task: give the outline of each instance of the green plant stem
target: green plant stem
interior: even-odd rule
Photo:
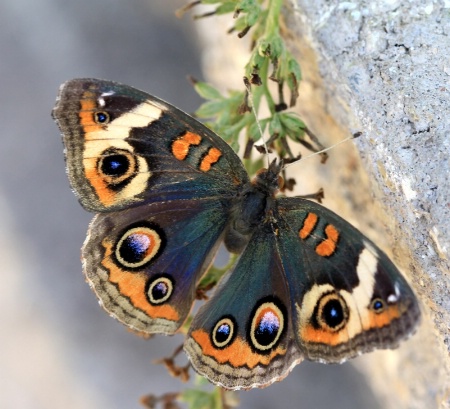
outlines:
[[[270,36],[279,35],[279,21],[281,10],[283,0],[270,0],[268,9],[268,13],[266,21],[266,27],[265,29],[266,35]]]
[[[253,102],[256,112],[259,112],[260,105],[263,95],[267,101],[268,107],[271,113],[275,113],[275,104],[269,89],[267,81],[263,81],[261,85],[256,87],[252,87],[252,96]],[[270,59],[266,58],[259,71],[260,76],[265,79],[268,78],[268,74]]]

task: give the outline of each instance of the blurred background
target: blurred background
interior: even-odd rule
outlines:
[[[181,1],[120,0],[1,0],[0,5],[0,117],[1,121],[0,176],[0,255],[3,282],[0,288],[1,333],[0,344],[0,408],[29,409],[140,408],[139,397],[149,393],[162,394],[191,386],[170,377],[164,368],[153,364],[154,360],[170,354],[182,341],[181,337],[156,336],[149,340],[138,338],[101,309],[81,274],[80,251],[91,216],[83,210],[70,190],[66,176],[60,133],[50,116],[60,84],[70,78],[88,76],[120,81],[147,91],[189,112],[193,112],[201,102],[186,79],[187,75],[203,78],[200,66],[201,50],[195,34],[195,23],[188,14],[180,21],[173,12],[185,3]],[[295,368],[285,380],[266,389],[240,393],[241,408],[378,408],[361,374],[350,364],[327,366],[305,362]]]

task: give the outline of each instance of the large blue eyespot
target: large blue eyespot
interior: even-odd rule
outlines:
[[[127,172],[130,167],[130,163],[129,158],[125,155],[116,154],[114,155],[110,155],[103,158],[101,162],[101,170],[103,174],[115,177],[121,176]]]
[[[112,186],[122,185],[127,182],[138,173],[138,162],[134,154],[130,151],[123,149],[109,148],[102,152],[98,161],[97,166],[98,174],[102,176],[107,184]]]
[[[267,352],[274,348],[278,343],[285,329],[285,325],[286,315],[284,306],[279,300],[273,297],[269,297],[260,301],[254,310],[251,316],[251,321],[249,331],[249,336],[252,346],[260,352]]]
[[[347,324],[349,317],[349,311],[345,301],[337,292],[331,292],[323,295],[319,300],[315,311],[317,323],[326,330],[335,332],[340,330]]]
[[[115,248],[115,256],[118,263],[123,267],[130,269],[134,269],[141,268],[155,258],[159,253],[165,243],[165,240],[161,230],[155,226],[137,224],[129,227],[120,237]]]

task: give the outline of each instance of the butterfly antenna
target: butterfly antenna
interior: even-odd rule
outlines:
[[[254,115],[259,131],[266,152],[267,158],[267,165],[269,169],[270,164],[269,151],[268,146],[261,127],[255,107],[254,103],[253,96],[251,89],[251,84],[248,78],[244,76],[244,83],[247,91],[247,95],[250,102],[250,107]]]
[[[335,144],[321,150],[313,153],[306,156],[302,157],[297,161],[292,162],[287,164],[283,167],[283,170],[294,164],[295,164],[301,161],[317,155],[321,154],[330,150],[333,149],[339,145],[348,141],[351,140],[358,138],[361,134],[361,132],[358,132],[340,141]]]

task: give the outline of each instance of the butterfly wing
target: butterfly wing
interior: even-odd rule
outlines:
[[[296,342],[291,318],[293,314],[288,287],[274,232],[271,224],[264,224],[253,236],[230,275],[224,278],[210,300],[202,306],[192,322],[184,347],[194,369],[214,383],[230,389],[246,389],[266,386],[285,377],[291,369],[303,359]]]
[[[315,203],[299,198],[280,198],[278,202],[278,218],[280,225],[278,240],[280,253],[290,290],[295,334],[302,351],[307,358],[324,362],[341,362],[351,357],[379,348],[395,348],[401,340],[409,336],[414,330],[420,318],[420,310],[413,292],[399,271],[382,251],[350,224],[329,210]]]
[[[414,294],[398,270],[381,250],[346,221],[320,205],[300,198],[282,198],[277,200],[270,222],[266,222],[256,230],[232,273],[196,315],[185,343],[185,349],[195,369],[215,383],[231,389],[262,387],[285,377],[292,368],[304,358],[328,363],[341,362],[353,356],[379,348],[392,348],[411,334],[419,321],[420,311]]]
[[[156,201],[201,198],[227,195],[249,179],[240,160],[228,144],[198,121],[174,107],[146,93],[118,83],[95,79],[75,79],[62,84],[53,114],[63,134],[68,175],[72,186],[81,203],[85,209],[96,212],[113,211]]]
[[[96,79],[74,79],[62,85],[53,114],[63,134],[68,175],[72,186],[83,207],[90,211],[103,212],[92,221],[82,253],[85,275],[105,308],[108,312],[130,327],[143,332],[174,333],[185,320],[195,296],[195,286],[211,261],[227,223],[230,205],[237,192],[249,179],[240,159],[223,140],[197,121],[174,107],[148,94],[125,85]]]
[[[131,328],[146,333],[159,333],[172,334],[180,327],[187,317],[195,297],[196,284],[201,276],[209,266],[220,242],[227,219],[220,203],[215,200],[197,199],[185,201],[156,202],[148,205],[122,211],[97,215],[91,223],[87,238],[82,250],[82,256],[85,275],[107,312]]]

